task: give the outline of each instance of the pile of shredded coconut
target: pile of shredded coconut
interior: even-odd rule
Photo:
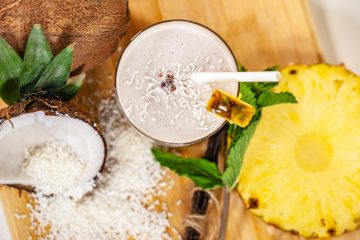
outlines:
[[[21,171],[32,177],[35,181],[36,188],[40,189],[45,194],[51,194],[55,192],[61,192],[74,185],[80,176],[84,173],[85,165],[84,161],[80,158],[68,144],[62,141],[51,138],[42,144],[33,146],[25,150],[24,155],[24,160],[21,167]]]
[[[27,206],[31,209],[32,232],[38,236],[47,231],[47,226],[51,225],[50,232],[44,239],[69,240],[67,239],[78,240],[97,239],[101,240],[114,239],[126,240],[131,239],[171,239],[166,230],[172,229],[169,222],[166,206],[158,201],[153,201],[153,197],[160,192],[166,192],[172,186],[162,180],[165,173],[154,160],[151,152],[152,142],[127,126],[120,113],[116,101],[112,98],[102,102],[99,109],[100,121],[109,147],[105,170],[96,181],[96,186],[91,192],[84,194],[89,190],[91,185],[79,186],[65,193],[57,193],[51,196],[45,196],[40,189],[33,194],[36,204]],[[159,205],[163,210],[161,211],[152,210]]]

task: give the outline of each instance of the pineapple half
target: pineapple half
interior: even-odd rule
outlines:
[[[261,121],[245,155],[244,163],[239,179],[238,190],[248,208],[267,222],[277,226],[282,229],[308,237],[326,237],[338,235],[354,229],[360,225],[360,77],[340,66],[332,66],[324,64],[289,66],[282,71],[282,80],[274,90],[275,92],[288,91],[295,95],[299,103],[272,106],[264,109]]]

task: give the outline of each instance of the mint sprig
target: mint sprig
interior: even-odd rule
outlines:
[[[228,154],[225,171],[221,174],[215,164],[205,159],[184,158],[173,154],[164,152],[158,149],[153,149],[154,156],[161,166],[167,167],[176,172],[180,175],[185,176],[193,180],[196,185],[204,189],[212,189],[225,186],[229,189],[233,189],[236,186],[241,170],[246,151],[261,119],[262,108],[276,104],[289,103],[297,103],[296,99],[294,95],[288,92],[276,93],[272,92],[272,88],[276,86],[276,83],[265,83],[259,82],[257,83],[241,83],[240,88],[241,101],[242,100],[250,104],[256,108],[256,112],[248,126],[244,128],[228,123]],[[246,68],[238,63],[238,71],[246,71]],[[272,71],[277,70],[277,66],[266,69],[265,71]]]
[[[260,95],[257,101],[257,102],[259,106],[264,107],[278,104],[285,103],[297,103],[297,101],[294,95],[288,92],[275,93],[269,92],[265,92],[261,94]]]
[[[221,175],[215,163],[209,161],[205,159],[185,158],[180,157],[170,153],[162,151],[162,150],[157,148],[153,148],[152,152],[156,159],[162,166],[167,167],[174,171],[181,176],[186,176],[193,180],[196,185],[201,187],[204,189],[212,189],[224,186],[223,185]]]
[[[246,150],[254,133],[259,122],[259,120],[251,122],[246,128],[242,128],[242,130],[238,132],[238,135],[236,136],[236,140],[233,145],[230,149],[226,163],[226,168],[223,174],[222,173],[222,178],[224,185],[231,189],[235,187],[241,168]]]
[[[254,92],[249,84],[242,84],[240,88],[240,90],[241,100],[255,107],[257,106],[257,101],[256,96]]]

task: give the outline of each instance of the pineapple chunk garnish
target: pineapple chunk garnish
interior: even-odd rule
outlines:
[[[206,109],[220,117],[224,118],[231,123],[238,125],[242,127],[246,127],[250,122],[252,118],[256,111],[254,107],[247,103],[219,89],[215,89],[212,94],[212,95],[207,104]]]

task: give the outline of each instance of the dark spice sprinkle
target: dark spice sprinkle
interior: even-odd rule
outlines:
[[[169,90],[173,92],[174,91],[176,90],[176,86],[174,82],[174,74],[171,72],[167,72],[166,71],[165,76],[162,82],[161,83],[161,88],[165,88],[165,87],[169,89]],[[161,71],[158,75],[159,77],[163,77],[164,75],[163,71],[162,73]]]
[[[174,75],[171,73],[167,73],[167,78],[169,81],[173,81],[174,79]]]

